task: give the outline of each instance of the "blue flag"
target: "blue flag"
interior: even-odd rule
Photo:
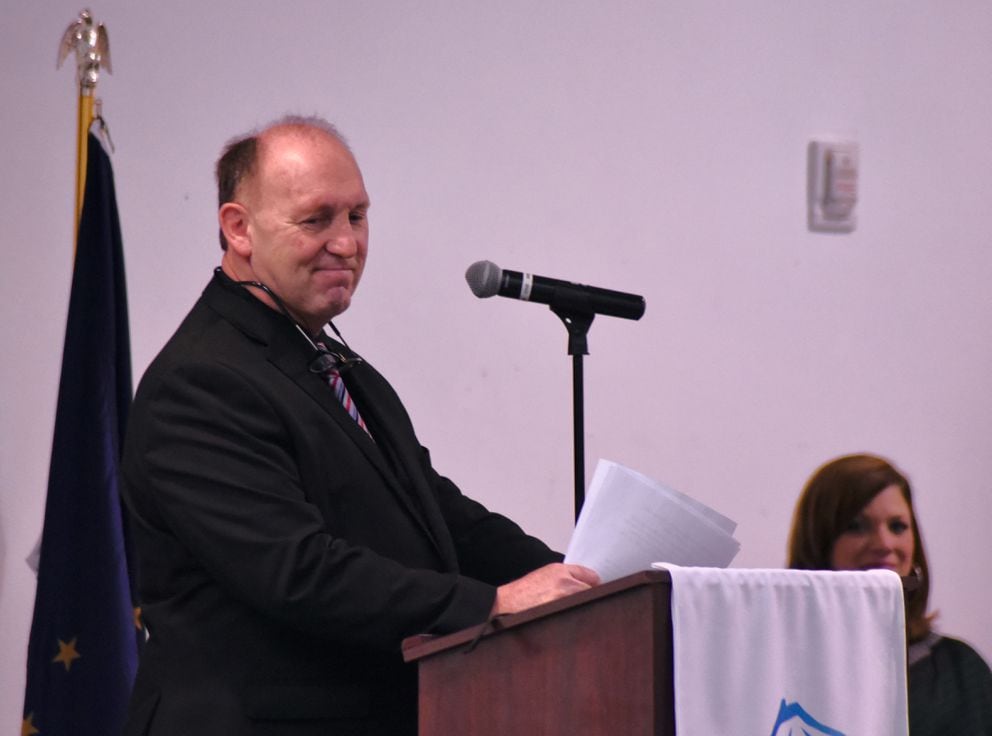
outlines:
[[[97,139],[90,133],[84,202],[80,220],[65,338],[35,602],[27,660],[27,678],[22,736],[109,736],[120,733],[137,664],[138,629],[128,573],[124,523],[119,492],[119,462],[127,414],[132,395],[128,322],[122,246],[110,160]]]

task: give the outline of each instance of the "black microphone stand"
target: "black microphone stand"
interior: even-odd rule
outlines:
[[[574,456],[574,514],[577,521],[584,502],[584,443],[583,356],[588,354],[587,333],[596,314],[584,304],[585,299],[577,298],[565,298],[561,299],[556,297],[550,305],[551,310],[562,320],[568,332],[568,353],[573,359],[573,434]]]

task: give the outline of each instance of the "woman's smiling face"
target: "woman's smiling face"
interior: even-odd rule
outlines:
[[[836,570],[860,570],[882,568],[895,570],[902,577],[908,576],[912,570],[914,550],[913,520],[909,506],[899,486],[891,485],[879,492],[858,514],[848,527],[835,541],[831,556],[832,568]]]

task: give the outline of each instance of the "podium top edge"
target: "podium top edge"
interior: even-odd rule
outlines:
[[[453,633],[439,636],[424,634],[408,637],[401,642],[404,661],[411,662],[447,649],[470,643],[478,639],[548,616],[616,594],[635,587],[654,584],[671,585],[671,576],[667,570],[652,569],[641,571],[517,613],[505,615]]]

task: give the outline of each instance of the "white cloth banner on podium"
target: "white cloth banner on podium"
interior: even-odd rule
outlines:
[[[674,661],[675,717],[678,736],[711,736],[715,734],[842,736],[905,736],[908,732],[906,681],[905,618],[901,580],[894,572],[883,570],[848,572],[695,568],[656,563],[671,572]]]

